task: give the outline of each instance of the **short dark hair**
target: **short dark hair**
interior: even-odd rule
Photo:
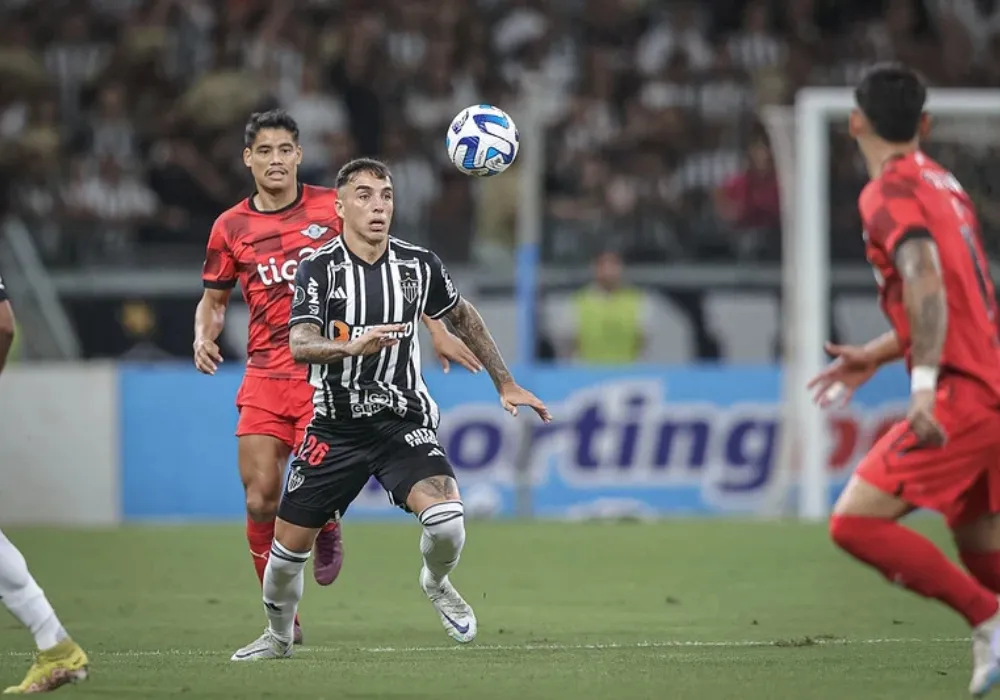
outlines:
[[[256,112],[251,115],[246,125],[244,135],[244,143],[247,148],[251,147],[262,129],[282,129],[288,131],[292,136],[294,141],[298,143],[300,131],[297,123],[294,118],[283,109],[275,109],[263,112]]]
[[[927,89],[923,78],[915,71],[899,63],[885,63],[874,66],[868,70],[855,90],[855,99],[859,108],[871,124],[876,135],[891,143],[904,143],[913,140],[917,135],[927,96]]]
[[[391,180],[392,176],[389,167],[384,163],[378,160],[370,158],[358,158],[348,162],[340,168],[336,177],[335,187],[339,189],[349,184],[355,175],[364,172],[368,173],[381,180]]]

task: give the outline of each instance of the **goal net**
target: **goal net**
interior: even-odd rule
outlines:
[[[783,306],[783,361],[781,435],[776,473],[761,511],[766,515],[794,515],[809,520],[825,519],[836,491],[829,471],[833,442],[830,417],[813,404],[805,386],[809,378],[822,369],[827,361],[823,348],[831,328],[850,319],[832,318],[835,298],[845,284],[860,289],[865,278],[873,308],[875,304],[874,278],[866,268],[855,198],[867,180],[862,161],[846,132],[846,118],[855,103],[850,88],[807,88],[799,92],[793,107],[764,106],[760,116],[769,136],[777,170],[782,202]],[[975,200],[983,229],[984,243],[993,261],[1000,259],[1000,106],[1000,90],[931,89],[926,110],[932,115],[932,133],[922,148],[956,175]],[[842,340],[861,343],[864,339],[840,333]]]

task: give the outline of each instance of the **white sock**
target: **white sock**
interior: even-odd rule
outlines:
[[[13,615],[32,632],[39,650],[50,649],[68,637],[53,608],[45,596],[43,591],[29,572],[25,559],[19,550],[0,531],[0,598]]]
[[[311,552],[302,553],[290,551],[274,540],[263,579],[263,600],[271,631],[278,639],[291,643],[294,633],[294,621],[299,603],[303,595],[304,585],[304,569]]]
[[[465,540],[464,517],[464,504],[460,501],[448,501],[428,506],[418,517],[423,526],[420,545],[424,562],[434,582],[439,584],[457,566]]]

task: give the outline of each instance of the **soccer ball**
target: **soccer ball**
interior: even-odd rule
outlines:
[[[446,146],[450,160],[463,173],[479,177],[487,177],[501,173],[513,163],[517,155],[519,146],[519,135],[513,120],[503,111],[491,105],[482,104],[465,108],[451,122],[446,137]]]

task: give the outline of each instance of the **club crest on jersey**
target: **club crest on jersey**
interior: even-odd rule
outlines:
[[[303,485],[305,478],[300,469],[297,467],[289,471],[286,488],[287,493],[293,492]]]
[[[321,226],[315,223],[311,223],[308,227],[300,231],[301,234],[313,240],[317,240],[329,230],[329,227],[325,226]]]
[[[407,303],[414,303],[420,293],[420,284],[415,276],[404,273],[401,277],[400,286],[402,294]]]

